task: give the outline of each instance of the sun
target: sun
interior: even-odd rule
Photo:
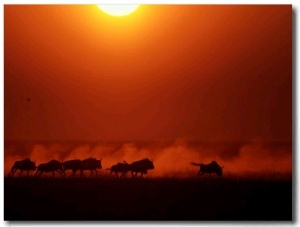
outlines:
[[[125,16],[135,11],[139,6],[140,5],[97,5],[102,11],[110,15],[115,16]]]

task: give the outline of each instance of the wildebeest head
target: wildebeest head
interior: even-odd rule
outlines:
[[[96,158],[96,168],[98,169],[102,169],[102,163],[101,165],[102,158],[98,160]]]
[[[222,175],[223,166],[222,168],[216,161],[213,161],[209,164],[212,165],[212,168],[215,169],[215,173],[219,176],[223,176]]]
[[[217,169],[216,168],[216,173],[218,176],[222,176],[222,168],[221,167]]]
[[[102,163],[101,165],[102,158],[98,160],[99,159],[93,158],[91,158],[89,159],[92,165],[95,165],[93,166],[97,169],[102,169]]]
[[[154,169],[153,161],[151,161],[147,158],[141,161],[144,166],[148,169]]]
[[[36,168],[35,162],[32,162],[28,163],[28,170],[32,170],[35,171],[37,167]]]

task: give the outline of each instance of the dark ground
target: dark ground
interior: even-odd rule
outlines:
[[[269,221],[273,220],[280,221],[292,221],[293,214],[292,209],[292,180],[227,179],[205,178],[199,180],[166,178],[156,179],[116,179],[110,178],[58,179],[46,178],[42,179],[28,178],[4,178],[4,220],[11,220],[110,220],[201,220],[205,221],[210,220],[218,221],[222,220],[239,221],[256,221],[260,220]]]

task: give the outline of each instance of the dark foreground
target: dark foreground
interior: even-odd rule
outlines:
[[[124,180],[118,179],[101,178],[79,179],[45,179],[23,178],[4,178],[4,220],[11,220],[207,220],[229,220],[250,221],[263,220],[268,221],[273,220],[292,221],[292,180],[254,180],[246,179],[242,180],[228,179],[210,179],[206,178],[201,180],[189,179],[128,179]]]

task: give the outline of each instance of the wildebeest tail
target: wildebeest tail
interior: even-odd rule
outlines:
[[[106,168],[106,170],[111,170],[111,168]]]
[[[190,162],[190,165],[197,166],[199,166],[203,164],[199,164],[194,162]]]

